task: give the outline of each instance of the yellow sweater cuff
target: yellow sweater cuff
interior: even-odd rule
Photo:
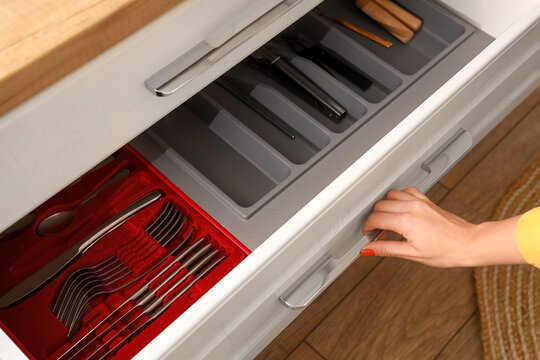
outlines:
[[[519,250],[527,262],[540,269],[540,206],[527,212],[521,216],[516,227],[516,240]]]

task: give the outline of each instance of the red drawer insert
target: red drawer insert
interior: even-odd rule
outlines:
[[[19,233],[0,240],[0,294],[5,292],[80,240],[115,214],[140,197],[155,190],[162,191],[162,198],[134,215],[126,223],[97,242],[90,250],[43,288],[22,302],[0,311],[0,326],[29,357],[40,359],[58,358],[91,330],[91,334],[64,358],[85,358],[103,346],[91,359],[98,359],[110,349],[114,349],[108,358],[123,359],[131,358],[162,331],[249,254],[249,250],[238,241],[128,145],[114,154],[114,160],[89,173],[35,209],[36,220],[33,225]],[[156,312],[144,311],[144,306],[134,307],[129,298],[141,285],[151,280],[170,264],[198,239],[201,244],[160,276],[150,288],[158,290],[150,303],[163,294],[160,304],[172,301],[155,319],[146,320]],[[77,206],[73,220],[68,227],[54,235],[40,236],[37,232],[37,225],[50,215]],[[62,296],[80,299],[80,304],[88,304],[88,308],[68,314],[56,302],[70,275],[72,280],[65,287]],[[55,314],[62,314],[66,323],[84,310],[84,315],[73,341],[68,339],[68,330]],[[82,200],[122,169],[129,169],[129,174],[104,188],[93,198],[80,205]],[[201,274],[202,269],[192,274],[187,273],[206,257],[209,264],[220,258],[225,257],[207,273]],[[92,297],[83,301],[80,289],[88,290]],[[201,250],[204,246],[220,251],[214,258],[209,255],[211,250]],[[173,207],[178,209],[182,215],[175,218],[171,215]],[[164,246],[165,241],[180,227],[179,233]],[[158,281],[171,277],[165,286]],[[82,277],[87,281],[85,287],[80,285]],[[111,293],[107,293],[120,285],[124,287]],[[179,293],[186,285],[191,285],[187,291]],[[162,215],[163,220],[151,226]],[[178,250],[172,255],[166,256],[174,249]],[[90,345],[84,346],[91,339],[95,339]],[[133,329],[140,329],[130,336]],[[186,242],[179,248],[182,241],[187,238]],[[123,304],[121,310],[113,311]]]

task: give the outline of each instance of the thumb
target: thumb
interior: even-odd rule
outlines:
[[[391,257],[408,258],[413,257],[417,255],[417,251],[406,241],[383,241],[379,240],[379,241],[372,242],[363,247],[360,253],[360,256],[370,256],[374,255],[376,256]]]

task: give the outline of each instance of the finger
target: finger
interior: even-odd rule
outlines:
[[[391,189],[387,194],[386,199],[389,200],[408,201],[417,199],[416,197],[409,193],[399,190]]]
[[[365,250],[371,250],[375,256],[394,257],[409,259],[417,259],[418,251],[408,243],[404,241],[376,241],[368,244],[362,248],[361,255],[366,253],[370,254]]]
[[[400,234],[403,235],[406,229],[407,222],[410,217],[408,213],[395,213],[377,212],[373,212],[368,218],[364,224],[362,230],[363,234],[366,234],[368,231],[376,229],[387,230],[391,230]]]
[[[406,201],[398,200],[379,200],[374,206],[374,211],[377,212],[400,213],[407,212],[411,210],[411,201],[419,201],[417,200],[404,200]]]
[[[424,200],[429,200],[429,199],[426,195],[421,192],[415,187],[409,187],[404,189],[403,188],[403,192],[407,193],[417,198]]]

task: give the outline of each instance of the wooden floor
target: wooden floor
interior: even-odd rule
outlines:
[[[478,359],[483,358],[478,310],[472,269],[437,269],[397,259],[359,258],[312,304],[302,313],[258,356],[257,360],[298,359],[332,360],[353,359]],[[489,219],[504,192],[540,154],[540,88],[538,88],[508,116],[479,144],[430,190],[428,196],[442,207],[476,223]]]

